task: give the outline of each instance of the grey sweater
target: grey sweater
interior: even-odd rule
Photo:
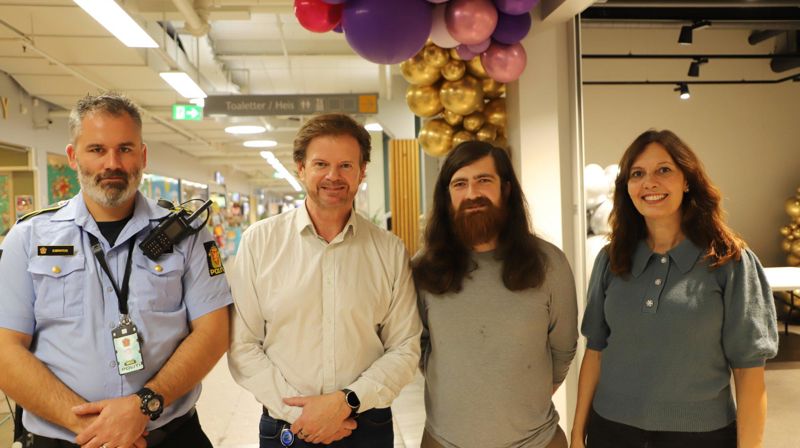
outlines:
[[[700,432],[722,428],[735,420],[735,410],[730,387],[731,369],[761,366],[777,353],[778,339],[775,310],[771,292],[758,259],[749,249],[742,250],[742,258],[712,270],[702,256],[701,250],[687,238],[666,254],[655,254],[641,241],[632,259],[631,275],[626,279],[611,274],[608,254],[603,249],[597,257],[590,281],[587,306],[582,325],[588,348],[602,352],[601,373],[593,402],[595,412],[607,419],[646,430]]]
[[[507,290],[501,280],[502,262],[494,259],[494,252],[472,253],[473,260],[477,266],[464,281],[463,290],[456,294],[433,295],[425,291],[419,291],[419,306],[423,323],[422,360],[426,383],[425,398],[427,416],[426,429],[442,446],[464,448],[545,447],[555,434],[558,417],[551,400],[553,385],[561,383],[565,377],[575,352],[577,337],[576,295],[573,275],[564,255],[559,249],[543,240],[539,240],[546,256],[548,268],[545,281],[539,288],[514,291]]]

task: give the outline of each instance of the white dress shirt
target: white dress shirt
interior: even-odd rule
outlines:
[[[353,212],[341,233],[329,243],[318,235],[305,207],[296,209],[256,223],[244,232],[238,253],[229,274],[235,305],[232,321],[232,340],[228,357],[230,370],[235,380],[267,408],[272,417],[292,422],[302,414],[302,408],[285,405],[282,398],[326,394],[345,388],[353,390],[361,401],[360,411],[388,407],[404,386],[412,380],[419,361],[421,327],[407,253],[400,239]]]

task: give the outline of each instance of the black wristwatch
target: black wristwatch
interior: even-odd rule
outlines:
[[[150,389],[145,387],[135,393],[141,400],[140,408],[143,414],[149,417],[151,421],[157,420],[163,412],[164,402],[163,396],[156,393]]]
[[[351,408],[351,412],[350,416],[353,417],[358,414],[361,403],[355,392],[349,389],[343,389],[345,396],[345,401],[350,408]]]

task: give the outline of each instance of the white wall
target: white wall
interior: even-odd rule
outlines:
[[[69,137],[66,117],[61,114],[50,119],[48,115],[48,109],[55,107],[43,101],[36,101],[24,91],[5,72],[0,72],[0,100],[7,99],[8,105],[6,109],[0,108],[0,141],[33,148],[35,152],[38,183],[37,207],[47,206],[47,172],[46,159],[47,153],[64,154]],[[225,177],[228,191],[234,191],[251,194],[253,189],[243,176],[225,169],[201,164],[197,158],[188,156],[166,145],[155,142],[148,142],[148,163],[147,172],[205,183],[212,183],[214,171],[220,170]],[[3,110],[7,111],[4,119]]]
[[[779,245],[781,238],[777,230],[789,220],[783,209],[783,202],[800,187],[800,126],[797,121],[800,110],[800,82],[767,85],[690,85],[691,99],[681,101],[670,86],[584,86],[586,163],[610,164],[617,163],[623,152],[638,134],[650,128],[672,130],[695,150],[705,165],[712,180],[722,191],[729,224],[740,233],[766,266],[784,265],[785,260]],[[676,50],[677,30],[614,30],[589,28],[583,31],[584,52],[621,51],[664,53]],[[584,65],[584,79],[589,80],[613,76],[622,79],[686,79],[689,60],[679,62],[641,61],[629,63],[587,61]],[[787,75],[769,73],[767,60],[743,61],[712,61],[701,68],[701,79],[774,79]],[[747,31],[725,30],[719,31],[703,30],[695,32],[695,51],[712,51],[717,53],[770,52],[772,47],[748,48],[746,42]]]

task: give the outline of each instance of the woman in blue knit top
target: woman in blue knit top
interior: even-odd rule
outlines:
[[[614,197],[611,243],[598,254],[592,273],[582,331],[588,342],[580,372],[578,397],[572,435],[572,448],[738,448],[761,447],[766,413],[764,362],[777,353],[778,337],[774,303],[759,260],[724,222],[720,191],[712,185],[695,153],[672,132],[651,130],[639,135],[622,156]],[[735,403],[731,387],[731,371],[736,391]]]

